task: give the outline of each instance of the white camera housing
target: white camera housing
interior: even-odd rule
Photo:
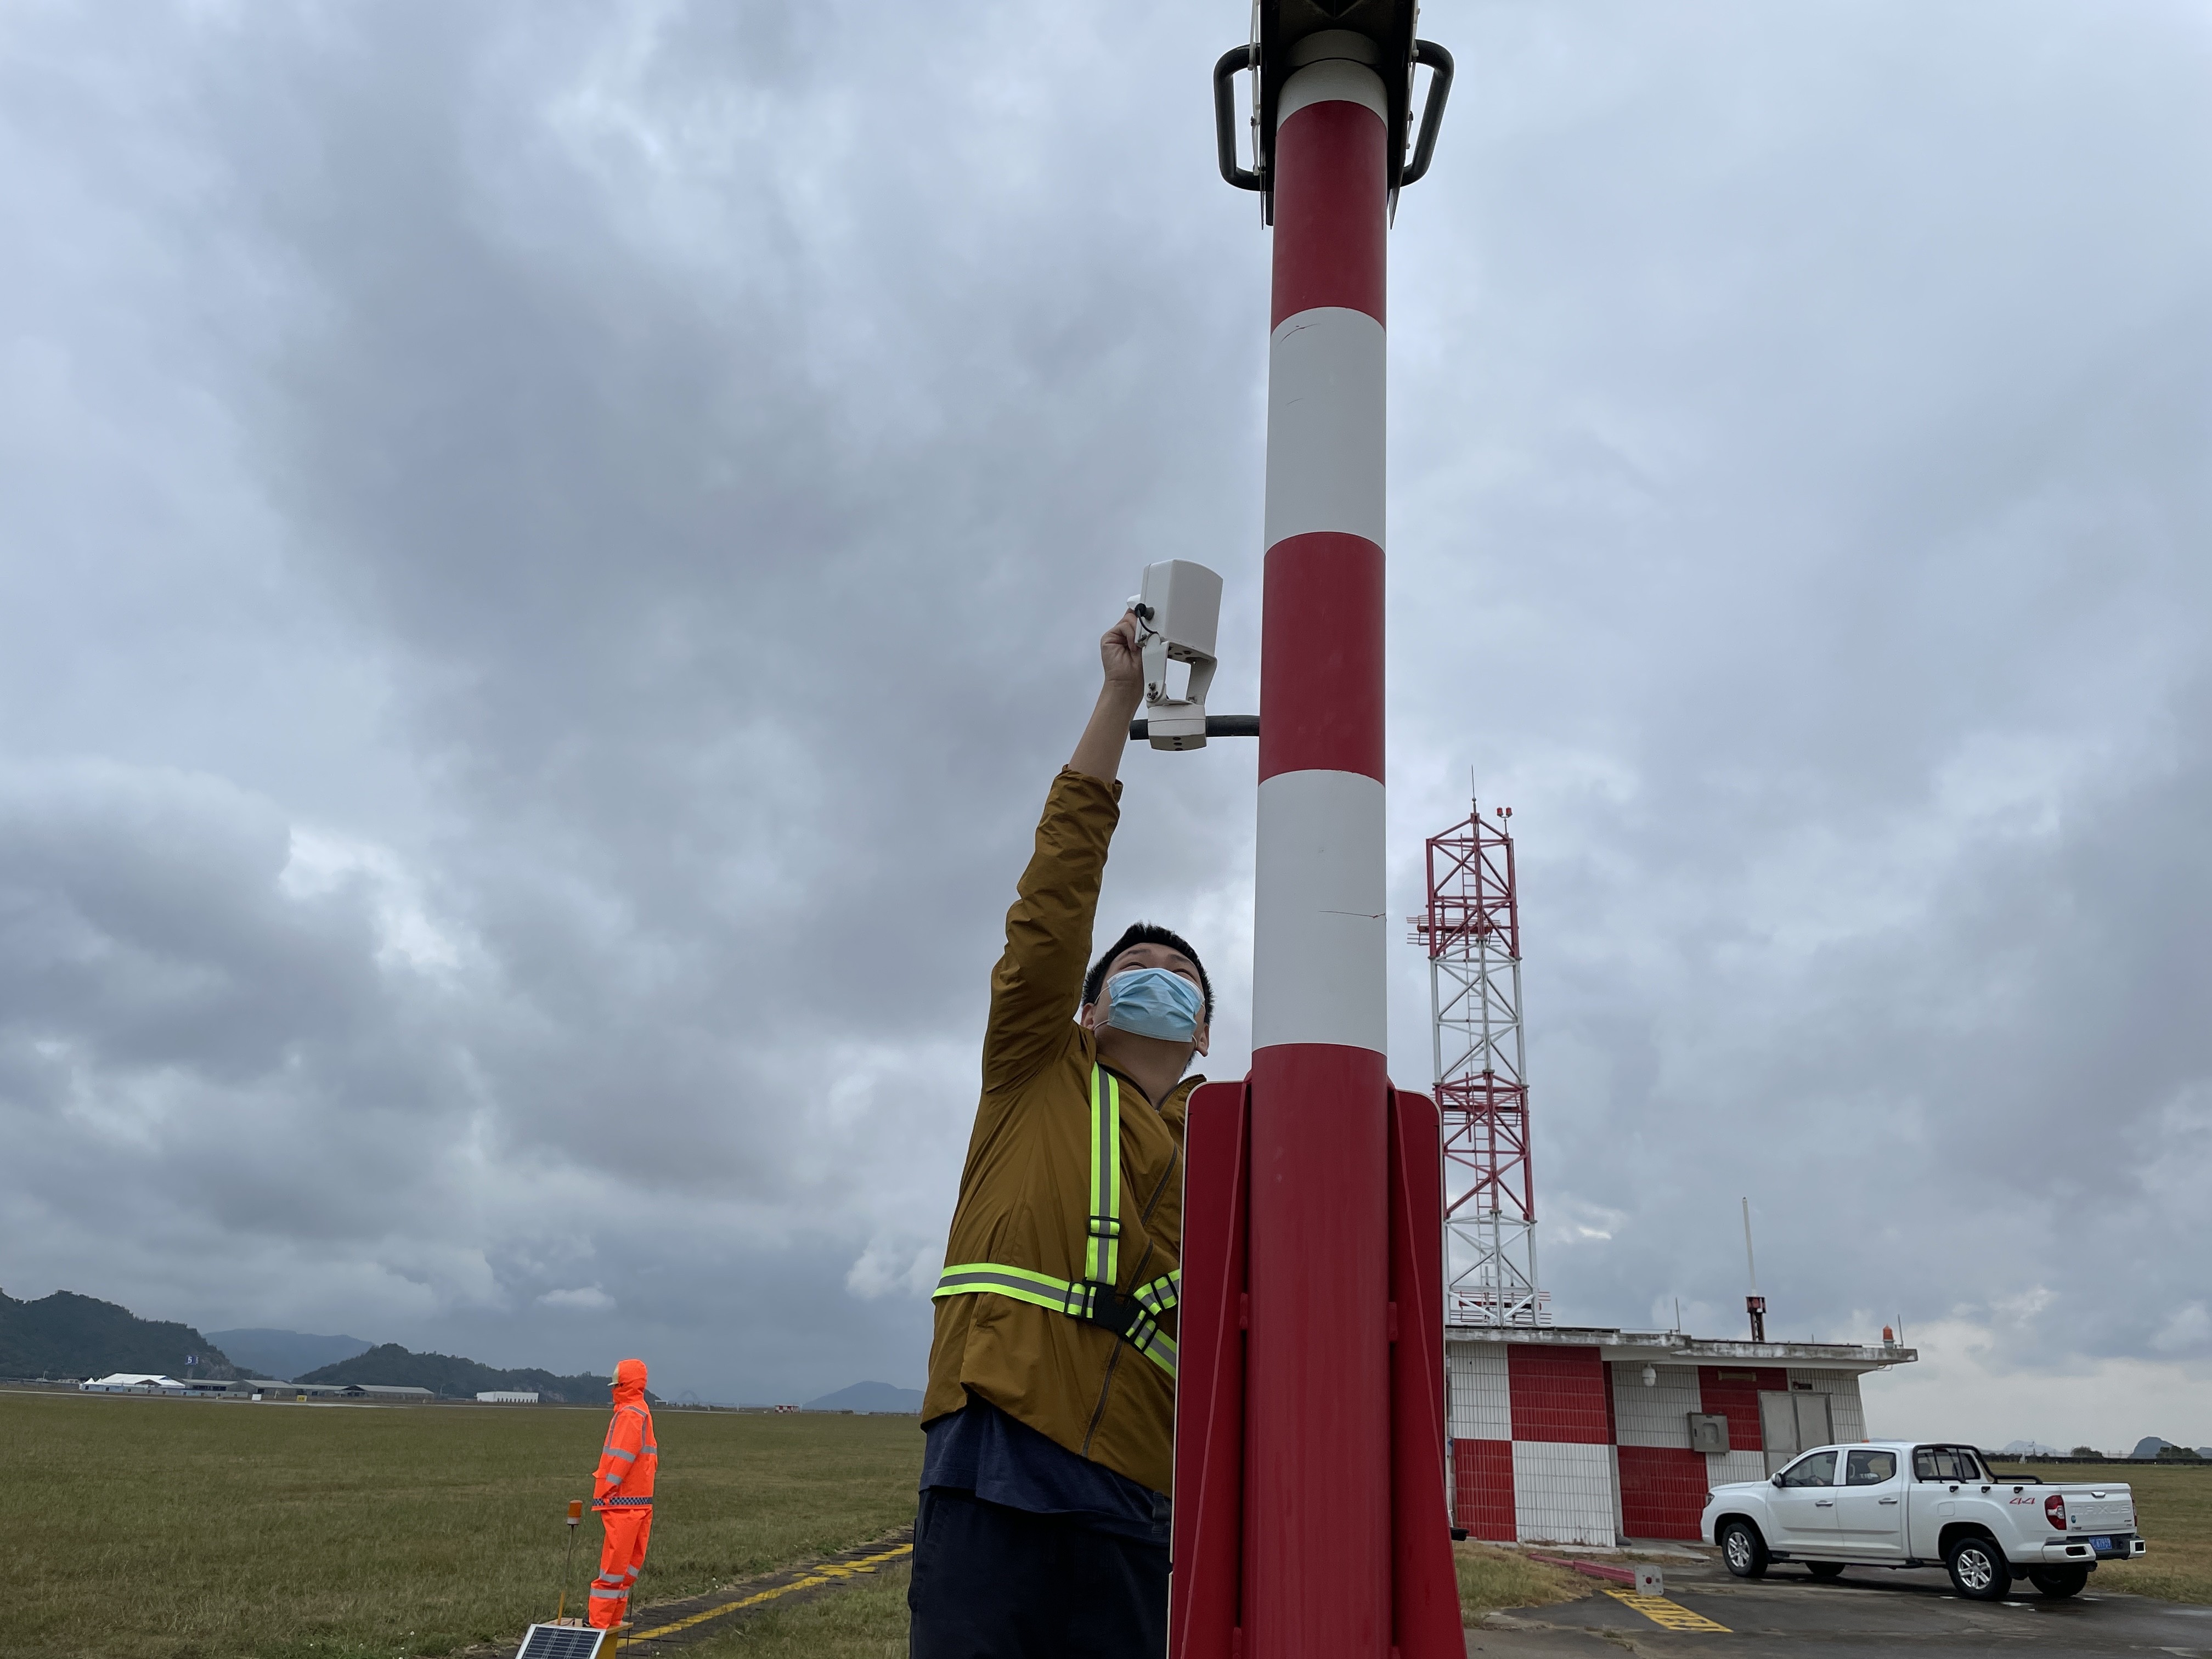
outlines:
[[[1149,564],[1144,570],[1140,593],[1129,602],[1138,618],[1146,693],[1148,739],[1154,748],[1176,751],[1206,746],[1206,697],[1217,665],[1215,650],[1222,586],[1220,574],[1193,561],[1170,560]],[[1184,696],[1168,696],[1168,662],[1184,662],[1190,669]]]

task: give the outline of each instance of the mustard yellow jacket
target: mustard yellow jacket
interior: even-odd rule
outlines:
[[[1108,847],[1118,817],[1119,787],[1064,768],[1053,784],[1006,927],[1006,948],[995,969],[982,1060],[982,1090],[948,1242],[947,1265],[988,1261],[1033,1269],[1073,1281],[1083,1279],[1089,1175],[1089,1080],[1097,1054],[1094,1037],[1076,1022]],[[1174,1379],[1107,1328],[996,1294],[948,1296],[938,1301],[923,1422],[963,1407],[970,1392],[1079,1455],[1163,1492],[1171,1486]],[[1184,1110],[1193,1077],[1155,1106],[1130,1079],[1121,1077],[1120,1290],[1127,1291],[1180,1267]]]

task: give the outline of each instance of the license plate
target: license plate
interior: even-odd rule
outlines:
[[[2094,1550],[2100,1553],[2109,1553],[2114,1551],[2113,1540],[2109,1536],[2094,1536],[2089,1540]]]

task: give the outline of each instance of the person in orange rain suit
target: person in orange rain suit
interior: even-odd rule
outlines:
[[[595,1478],[593,1510],[601,1516],[605,1530],[600,1570],[590,1589],[588,1624],[600,1629],[614,1629],[623,1621],[647,1548],[658,1454],[651,1414],[645,1395],[648,1372],[643,1361],[632,1358],[619,1361],[612,1385],[613,1410]]]

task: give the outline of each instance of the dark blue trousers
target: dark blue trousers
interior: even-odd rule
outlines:
[[[1079,1517],[1044,1515],[995,1504],[955,1488],[931,1487],[920,1493],[910,1591],[910,1659],[1164,1659],[1166,1648],[1170,1553],[1165,1547],[1090,1527]]]

